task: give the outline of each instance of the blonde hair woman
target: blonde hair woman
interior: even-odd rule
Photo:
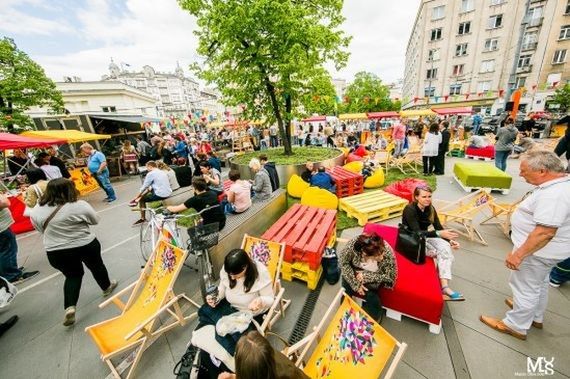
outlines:
[[[157,161],[157,168],[161,170],[166,172],[171,190],[174,191],[180,188],[180,184],[179,184],[175,174],[174,170],[165,163],[162,161]]]

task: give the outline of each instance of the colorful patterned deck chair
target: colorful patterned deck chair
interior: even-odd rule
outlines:
[[[310,377],[314,379],[327,378],[379,378],[384,371],[392,354],[396,354],[385,371],[383,378],[392,378],[397,367],[407,347],[406,343],[400,343],[376,322],[367,315],[351,298],[344,294],[344,290],[340,289],[320,322],[310,334],[283,352],[287,356],[300,351],[296,364]],[[312,348],[312,354],[305,362],[305,357]],[[336,312],[332,315],[335,308]]]
[[[455,225],[462,228],[455,231],[469,239],[469,240],[478,242],[486,246],[487,243],[480,233],[475,227],[474,222],[474,218],[493,202],[493,198],[484,188],[477,191],[452,202],[447,202],[438,200],[436,204],[443,204],[443,206],[438,205],[437,211],[441,224],[447,227]]]
[[[266,314],[263,323],[257,327],[260,333],[264,334],[266,330],[270,330],[273,325],[279,318],[285,316],[285,312],[292,300],[283,299],[285,289],[281,285],[280,278],[281,268],[284,256],[285,248],[284,244],[258,238],[245,234],[242,243],[241,247],[251,256],[254,261],[262,263],[267,267],[273,282],[273,290],[275,297],[274,303]]]
[[[131,379],[144,351],[165,332],[179,325],[183,325],[188,321],[196,316],[197,312],[186,316],[180,302],[183,298],[190,306],[200,306],[183,294],[175,295],[173,291],[173,287],[186,257],[186,252],[169,244],[163,240],[159,240],[151,259],[148,260],[138,280],[98,306],[101,308],[113,302],[121,311],[121,315],[117,316],[86,328],[86,332],[90,335],[100,352],[102,360],[109,366],[115,378],[120,378],[122,373],[130,367],[126,377]],[[115,366],[111,358],[130,352],[125,360]],[[123,303],[120,298],[129,294],[127,304]],[[168,319],[162,317],[162,322],[158,317],[169,315]]]

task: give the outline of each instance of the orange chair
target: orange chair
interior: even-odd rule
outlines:
[[[98,306],[101,308],[113,302],[121,311],[120,315],[91,326],[87,327],[86,331],[91,337],[101,353],[101,359],[107,363],[115,378],[121,378],[121,374],[129,368],[126,378],[132,378],[136,367],[139,362],[144,351],[165,332],[179,325],[183,325],[196,316],[197,312],[185,316],[179,300],[184,299],[191,305],[199,309],[199,305],[183,294],[175,295],[173,291],[174,284],[187,255],[186,251],[169,244],[165,240],[160,240],[156,247],[155,252],[147,262],[138,280]],[[131,351],[122,362],[116,365],[112,362],[112,358]],[[158,317],[169,314],[171,316],[166,322]],[[127,304],[123,303],[120,298],[129,294]]]

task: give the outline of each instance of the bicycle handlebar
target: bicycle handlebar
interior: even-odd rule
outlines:
[[[189,214],[180,215],[169,211],[164,207],[154,208],[138,208],[140,207],[131,208],[131,211],[148,211],[155,215],[161,214],[162,215],[169,218],[185,218],[197,216],[201,216],[205,212],[212,209],[220,206],[220,204],[216,204],[205,208],[203,210]]]

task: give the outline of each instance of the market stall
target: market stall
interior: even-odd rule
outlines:
[[[339,120],[366,120],[369,118],[368,117],[366,113],[352,113],[348,114],[340,114],[339,116]]]
[[[419,117],[434,116],[437,114],[436,113],[429,109],[417,109],[415,110],[408,110],[400,111],[399,113],[401,118],[410,118]]]
[[[373,120],[377,120],[387,118],[400,118],[400,114],[398,112],[392,111],[386,111],[384,112],[371,112],[367,113],[367,118]]]
[[[432,108],[432,110],[436,113],[441,116],[460,115],[470,115],[474,113],[472,107],[456,107],[454,108]]]

